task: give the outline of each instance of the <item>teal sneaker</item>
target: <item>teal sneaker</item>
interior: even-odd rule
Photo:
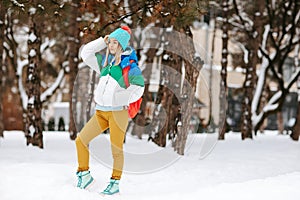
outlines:
[[[91,185],[94,180],[95,179],[91,176],[90,171],[81,171],[76,173],[78,180],[77,187],[81,189],[85,189],[89,186]]]
[[[119,180],[111,179],[110,178],[110,182],[109,184],[103,192],[100,193],[103,195],[113,195],[119,193]]]

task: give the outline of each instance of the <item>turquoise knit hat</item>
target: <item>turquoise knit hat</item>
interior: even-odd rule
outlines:
[[[129,42],[130,38],[131,31],[129,27],[127,26],[121,26],[121,28],[119,28],[114,31],[109,35],[109,39],[112,38],[116,39],[120,44],[123,50],[125,50]]]

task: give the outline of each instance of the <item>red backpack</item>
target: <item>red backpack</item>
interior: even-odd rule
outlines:
[[[137,101],[130,103],[128,109],[128,114],[130,118],[134,118],[136,116],[140,109],[142,101],[142,97],[140,97]],[[122,73],[126,87],[129,87],[130,83],[129,85],[128,73],[130,69],[130,66],[126,66],[128,67],[123,68]],[[130,60],[130,63],[135,62],[132,60]]]

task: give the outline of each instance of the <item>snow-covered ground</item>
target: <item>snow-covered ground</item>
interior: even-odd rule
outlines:
[[[246,199],[298,200],[300,196],[300,142],[295,142],[289,139],[287,135],[278,135],[274,132],[268,132],[259,135],[253,140],[242,141],[239,134],[230,133],[226,135],[226,141],[215,141],[215,135],[191,135],[188,145],[188,149],[185,156],[177,156],[169,147],[165,149],[160,148],[145,139],[139,140],[132,136],[127,136],[125,147],[125,171],[120,185],[121,195],[110,197],[103,197],[97,194],[105,188],[110,176],[111,170],[108,164],[112,161],[107,157],[102,157],[98,154],[109,154],[107,135],[102,135],[90,145],[93,156],[91,160],[90,170],[96,181],[89,191],[82,190],[75,188],[76,178],[75,173],[77,165],[75,145],[66,132],[44,132],[45,150],[25,145],[25,139],[22,132],[14,131],[5,132],[5,139],[0,139],[0,200],[63,200],[70,199],[74,200],[119,199],[138,200],[142,199],[161,200],[203,199],[210,200],[219,199],[225,200]]]

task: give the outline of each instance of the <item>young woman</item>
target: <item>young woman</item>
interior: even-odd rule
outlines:
[[[81,54],[82,59],[87,65],[100,74],[100,79],[97,87],[95,91],[95,96],[94,100],[96,104],[95,113],[79,133],[76,139],[76,143],[78,163],[77,175],[78,179],[77,187],[83,189],[87,188],[94,180],[89,171],[89,154],[88,145],[91,140],[107,129],[110,128],[110,135],[111,149],[113,157],[113,170],[109,185],[101,194],[112,195],[119,192],[119,182],[121,178],[124,160],[123,151],[123,143],[128,123],[128,107],[130,103],[135,102],[140,99],[143,94],[144,88],[144,80],[140,69],[137,64],[137,57],[135,51],[128,44],[130,38],[131,30],[126,26],[117,29],[109,35],[102,37],[90,42],[83,47]],[[106,55],[102,55],[98,52],[107,47]]]

